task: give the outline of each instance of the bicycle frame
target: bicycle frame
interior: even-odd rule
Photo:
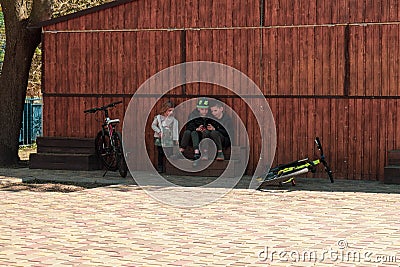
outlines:
[[[115,125],[121,122],[120,121],[119,119],[110,119],[108,115],[108,110],[105,110],[105,121],[103,125],[103,135],[104,133],[104,129],[108,130],[110,137],[113,136],[115,129]],[[113,137],[112,139],[111,137],[111,142],[113,147],[115,146]]]
[[[318,137],[316,137],[315,142],[320,153],[320,158],[311,161],[307,158],[286,164],[280,165],[274,168],[270,169],[270,171],[261,177],[257,179],[261,183],[257,189],[260,189],[267,185],[277,184],[281,185],[285,183],[292,182],[292,185],[295,185],[294,177],[311,172],[316,172],[316,166],[322,163],[330,179],[331,183],[335,182],[334,181],[331,169],[329,167],[325,159],[325,156],[323,152],[321,143]]]
[[[120,123],[120,119],[110,119],[108,109],[114,107],[118,104],[122,103],[122,101],[118,101],[104,106],[90,109],[83,112],[86,113],[95,113],[98,111],[104,111],[104,122],[102,125],[101,131],[98,133],[95,139],[95,146],[96,152],[98,156],[101,160],[106,170],[105,174],[103,176],[107,173],[108,170],[114,171],[119,170],[121,176],[126,178],[127,172],[127,167],[124,156],[123,152],[122,143],[122,138],[121,133],[116,131],[116,124]]]

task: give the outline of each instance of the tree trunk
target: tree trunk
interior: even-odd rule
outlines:
[[[0,108],[0,165],[9,166],[18,163],[19,157],[18,158],[19,137],[22,121],[22,117],[29,75],[29,71],[31,64],[34,52],[40,41],[41,34],[39,29],[27,29],[28,20],[12,21],[15,23],[6,24],[6,48],[4,61],[0,78],[0,100],[1,98]]]

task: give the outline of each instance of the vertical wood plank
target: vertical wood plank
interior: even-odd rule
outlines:
[[[387,164],[387,154],[385,153],[387,150],[387,138],[388,135],[387,120],[383,118],[385,118],[389,111],[387,107],[387,100],[383,99],[380,102],[380,108],[378,112],[379,116],[379,123],[378,127],[380,130],[380,137],[378,142],[379,146],[378,144],[379,149],[377,151],[378,156],[377,159],[379,163],[380,161],[381,167],[381,176],[380,177],[382,180],[383,176],[383,167],[382,165],[386,162]]]
[[[105,81],[106,81],[104,91],[114,94],[120,93],[118,88],[117,87],[117,80],[116,82],[118,68],[116,60],[117,58],[117,51],[113,49],[114,45],[116,41],[116,35],[110,32],[106,32],[105,37],[107,41],[106,42],[105,52],[106,56],[106,61],[105,72],[106,76]]]
[[[356,172],[354,152],[355,154],[355,146],[354,146],[356,139],[356,128],[355,121],[353,120],[349,122],[349,131],[348,135],[349,141],[349,152],[348,150],[349,155],[348,164],[349,178],[351,179],[355,179],[355,175],[354,175]],[[354,118],[354,117],[356,113],[355,100],[353,99],[349,99],[349,117]],[[358,153],[359,151],[360,150],[356,150]]]
[[[299,29],[297,28],[293,28],[291,32],[293,40],[292,45],[292,66],[291,64],[292,72],[292,78],[291,76],[292,82],[292,90],[291,90],[293,95],[300,95],[301,93],[304,89],[300,87],[299,80],[300,82],[300,77],[302,74],[300,71],[300,41],[301,39],[299,33]]]
[[[144,82],[157,72],[159,69],[159,64],[162,64],[163,58],[163,46],[159,46],[157,45],[158,41],[157,39],[161,39],[161,43],[162,41],[162,34],[155,34],[157,33],[153,31],[151,32],[145,32],[146,35],[148,35],[149,42],[147,45],[143,43],[142,46],[143,49],[147,50],[146,54],[146,58],[144,58],[144,62],[147,62],[148,68],[148,72],[145,74],[147,75],[143,77],[143,82]],[[149,93],[154,93],[158,89],[156,88],[151,87],[147,89],[148,94]],[[155,21],[150,24],[152,28],[156,26]],[[154,5],[157,2],[153,2]]]
[[[57,71],[57,65],[59,52],[53,52],[51,53],[43,53],[44,67],[43,73],[44,77],[44,83],[42,86],[42,93],[47,93],[55,91],[58,85],[57,76],[58,78]],[[44,51],[56,51],[58,35],[56,34],[48,34],[44,36],[44,45],[45,43]]]
[[[292,1],[288,0],[280,0],[279,3],[279,15],[278,19],[279,21],[279,25],[292,25],[293,23],[293,12],[289,12],[289,10],[292,10],[291,5]]]
[[[303,30],[301,35],[306,39],[299,43],[299,74],[300,72],[299,81],[299,88],[300,92],[298,93],[306,95],[310,93],[310,89],[311,84],[308,79],[311,68],[308,67],[309,58],[312,57],[312,52],[311,48],[309,51],[309,42],[308,37],[307,37],[310,32],[310,29],[305,29],[303,33]]]
[[[345,69],[345,64],[346,66],[345,57],[345,42],[344,38],[345,34],[345,26],[341,26],[336,28],[336,50],[334,56],[337,60],[336,75],[333,76],[334,78],[335,85],[336,91],[335,95],[342,95],[344,91],[343,86],[344,88],[345,74],[346,76]]]
[[[277,49],[278,66],[277,73],[278,77],[277,86],[279,93],[280,94],[287,95],[288,93],[288,83],[287,79],[282,79],[282,77],[289,77],[287,71],[287,67],[288,61],[287,63],[286,53],[287,49],[285,41],[286,41],[286,35],[287,35],[285,30],[280,30],[280,32],[277,37],[277,43],[280,44]]]
[[[346,21],[347,17],[347,13],[349,1],[345,0],[337,0],[333,1],[329,1],[333,4],[332,11],[332,22],[334,23],[338,23],[342,21]]]
[[[400,16],[400,6],[399,1],[393,0],[389,0],[388,3],[388,7],[387,7],[389,14],[388,21],[396,21]]]
[[[271,3],[270,7],[268,2],[268,7],[269,7],[271,11],[270,15],[271,19],[270,21],[270,25],[281,25],[281,22],[279,20],[279,16],[280,8],[279,3],[281,3],[277,0],[274,0],[270,1],[266,1]]]
[[[323,147],[326,152],[324,151],[326,153],[330,155],[327,157],[327,161],[331,169],[334,174],[334,178],[337,175],[339,159],[337,151],[339,151],[339,128],[344,128],[344,125],[339,126],[336,117],[339,112],[338,107],[338,99],[331,99],[331,103],[330,107],[331,115],[330,120],[331,131],[330,135],[329,142],[328,144],[323,144]]]
[[[265,95],[275,95],[282,94],[282,92],[278,92],[278,57],[277,59],[278,53],[278,42],[277,38],[278,34],[277,29],[263,29],[263,64],[264,68],[262,71],[264,72],[263,79],[264,88],[263,91]]]
[[[364,68],[364,63],[363,43],[364,45],[363,31],[364,29],[360,27],[353,27],[352,32],[352,36],[350,52],[350,60],[351,64],[350,69],[351,82],[350,91],[350,95],[354,96],[359,95],[364,95],[363,88],[363,80],[364,76],[363,74]]]
[[[199,0],[194,0],[192,1],[188,1],[187,4],[188,5],[187,10],[187,14],[186,19],[187,17],[187,23],[184,25],[188,25],[188,27],[200,27],[200,17]]]
[[[67,76],[69,71],[68,67],[70,58],[69,58],[67,49],[59,49],[61,50],[59,56],[59,64],[61,63],[60,73],[59,77],[63,77],[62,78],[60,82],[60,86],[54,91],[58,93],[63,93],[68,92],[68,86],[69,88],[68,80],[68,76]],[[60,36],[60,46],[61,48],[63,44],[68,43],[69,38],[68,34],[61,33]]]
[[[99,53],[97,57],[98,61],[98,66],[99,70],[98,75],[98,86],[97,88],[99,93],[101,92],[105,92],[106,90],[107,77],[106,76],[106,68],[107,60],[109,59],[109,55],[107,55],[106,50],[107,44],[106,37],[106,33],[104,32],[99,32],[98,37],[99,35],[98,47],[98,51]]]
[[[186,34],[186,44],[187,42],[186,51],[187,61],[193,61],[200,60],[200,49],[199,51],[200,43],[200,31],[187,31]],[[199,87],[199,83],[192,83],[186,85],[186,94],[198,94]],[[187,73],[187,75],[193,75],[193,73]]]
[[[293,105],[289,108],[292,117],[292,121],[291,126],[292,124],[291,135],[292,142],[291,147],[292,147],[291,151],[292,155],[296,158],[302,157],[299,152],[300,151],[302,150],[302,144],[301,139],[303,138],[302,134],[301,125],[303,121],[304,123],[304,117],[302,113],[300,111],[300,101],[302,101],[298,98],[294,98],[292,104]]]
[[[123,62],[125,50],[121,49],[123,48],[123,34],[122,32],[118,32],[116,33],[115,34],[115,38],[113,44],[115,73],[117,73],[112,77],[117,80],[116,81],[116,89],[117,93],[122,94],[126,93],[126,90],[123,82],[124,80],[123,69],[127,66],[124,66]]]
[[[380,85],[380,73],[381,69],[380,68],[380,59],[377,55],[380,53],[379,50],[380,37],[376,35],[376,27],[368,27],[366,30],[367,41],[366,42],[366,59],[365,57],[366,65],[366,80],[367,78],[366,85],[366,95],[379,95]]]
[[[390,69],[389,59],[390,55],[390,45],[388,37],[388,27],[383,27],[382,30],[382,50],[381,57],[382,63],[381,61],[382,75],[382,83],[381,96],[385,96],[390,94],[390,79],[389,75]]]
[[[382,16],[384,15],[385,11],[382,2],[387,1],[385,0],[379,0],[377,1],[365,1],[365,16],[364,20],[368,22],[381,22],[382,20]]]
[[[92,60],[93,63],[91,72],[92,76],[92,84],[93,88],[99,92],[101,92],[100,86],[102,86],[102,77],[104,77],[100,74],[103,72],[103,57],[101,53],[103,52],[101,48],[101,44],[100,44],[102,40],[101,35],[102,37],[101,33],[93,33],[92,45],[93,53],[91,54]]]
[[[332,77],[331,70],[332,66],[334,66],[334,60],[331,59],[330,54],[332,43],[331,39],[332,35],[331,29],[329,28],[323,28],[321,32],[322,42],[323,45],[321,51],[322,49],[321,62],[321,67],[319,70],[319,74],[315,75],[321,77],[321,87],[318,89],[317,85],[317,90],[318,90],[320,95],[330,95],[331,93],[331,85],[330,83],[331,79],[335,79]]]
[[[77,43],[74,45],[78,48],[76,54],[78,55],[79,61],[78,71],[77,75],[80,76],[79,79],[79,86],[80,87],[75,90],[79,93],[81,93],[89,91],[87,87],[87,78],[86,65],[87,67],[86,57],[87,51],[85,47],[87,34],[76,34],[77,36]],[[84,26],[84,21],[80,21],[82,29]]]
[[[365,126],[366,122],[363,120],[365,112],[365,103],[363,99],[356,99],[355,102],[356,113],[354,114],[355,122],[356,133],[356,137],[353,156],[355,159],[355,164],[354,179],[358,179],[357,180],[365,178],[364,174],[365,147],[364,142],[364,134]]]
[[[326,48],[326,40],[324,40],[324,37],[323,28],[319,27],[317,27],[314,32],[315,34],[315,40],[320,40],[320,44],[315,44],[315,49],[314,47],[315,54],[314,67],[315,71],[314,76],[314,90],[312,94],[313,95],[322,95],[323,87],[323,80],[325,75],[330,75],[328,74],[323,72],[324,68],[323,66],[324,64],[324,51]]]
[[[379,113],[379,108],[380,100],[372,99],[371,102],[371,112],[369,116],[371,127],[370,144],[371,144],[369,153],[370,161],[369,159],[370,166],[371,178],[374,178],[376,181],[380,175],[376,170],[382,169],[380,167],[381,164],[378,162],[379,156],[376,154],[379,150],[379,141],[378,143],[379,138],[381,138],[379,133],[380,131],[379,127],[376,126],[379,125],[380,116]],[[383,176],[383,171],[382,174]]]
[[[98,37],[97,39],[98,34],[93,32],[89,32],[84,35],[86,35],[86,42],[81,44],[84,47],[80,48],[85,51],[85,60],[86,64],[84,69],[86,73],[85,85],[85,89],[89,92],[92,90],[97,90],[98,85],[97,84],[97,80],[94,75],[98,75],[98,69],[99,67],[97,61],[94,57],[98,55]],[[97,27],[98,14],[94,12],[90,17],[88,21],[88,25],[92,25],[93,29]]]
[[[400,70],[399,65],[399,25],[387,25],[388,39],[388,61],[389,93],[390,96],[394,96],[399,95],[399,74]]]
[[[317,111],[316,100],[311,98],[308,98],[306,102],[307,102],[308,110],[309,110],[308,114],[307,127],[307,132],[308,132],[307,136],[309,137],[308,140],[313,140],[317,134],[317,128],[316,128],[318,124],[317,117]],[[310,141],[306,142],[309,144]],[[320,130],[319,128],[318,131]]]
[[[364,5],[364,1],[358,0],[354,1],[349,1],[349,22],[352,23],[356,22],[363,21],[365,9]]]
[[[306,38],[307,38],[306,44],[308,43],[307,47],[303,48],[307,50],[306,64],[307,68],[304,73],[307,75],[307,94],[312,95],[314,91],[315,85],[314,78],[315,80],[315,56],[316,58],[315,51],[315,45],[314,41],[315,31],[313,28],[309,28],[307,32]]]
[[[260,60],[261,54],[260,56],[260,51],[259,47],[260,43],[260,31],[255,29],[247,29],[246,31],[248,40],[252,40],[252,42],[248,43],[247,48],[247,52],[248,58],[244,60],[248,63],[246,72],[244,72],[259,88],[260,86]],[[245,90],[241,91],[244,92]]]
[[[317,13],[317,5],[316,7],[317,1],[309,1],[308,6],[308,14],[306,22],[306,24],[313,25],[311,24],[316,24],[318,14]]]
[[[293,25],[297,25],[302,24],[302,7],[303,1],[293,1],[292,5],[294,13],[293,16]]]

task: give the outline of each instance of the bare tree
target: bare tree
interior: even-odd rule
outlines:
[[[39,44],[41,40],[41,29],[33,28],[27,26],[51,18],[51,0],[35,0],[31,1],[17,0],[0,0],[0,2],[4,16],[6,40],[6,45],[3,65],[0,80],[0,150],[0,165],[12,165],[18,163],[18,142],[22,119],[22,115],[32,58],[36,48]]]
[[[0,76],[0,165],[7,166],[15,165],[18,161],[19,135],[22,123],[22,116],[25,98],[27,92],[28,80],[36,86],[40,86],[40,79],[37,79],[37,73],[33,79],[31,70],[31,79],[29,80],[31,65],[33,56],[41,40],[41,29],[36,27],[29,27],[52,17],[52,5],[54,5],[56,11],[53,15],[58,16],[70,13],[96,5],[111,1],[109,0],[22,0],[0,0],[0,4],[4,17],[6,41],[6,45],[3,63]],[[33,72],[39,73],[36,64]]]

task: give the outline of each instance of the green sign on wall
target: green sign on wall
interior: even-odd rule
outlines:
[[[3,14],[4,13],[0,12],[0,70],[3,63],[4,57],[5,46],[6,40],[5,36],[4,19]]]

